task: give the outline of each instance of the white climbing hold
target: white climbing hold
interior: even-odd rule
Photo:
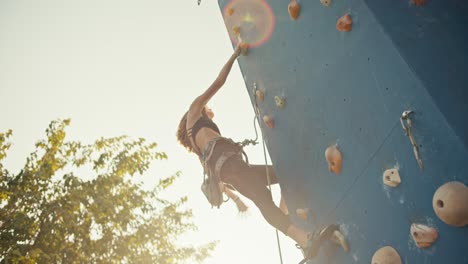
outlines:
[[[338,245],[342,247],[345,252],[349,252],[349,245],[347,240],[343,234],[338,230],[335,230],[331,239],[331,241]]]
[[[329,171],[334,173],[338,175],[341,171],[342,165],[342,155],[336,144],[335,144],[328,147],[325,152],[325,157],[328,163]]]
[[[396,187],[401,183],[401,179],[399,173],[397,169],[389,169],[385,171],[383,175],[383,181],[385,185],[392,187]]]
[[[421,224],[412,224],[410,229],[411,235],[417,247],[422,248],[426,248],[431,246],[438,238],[438,232],[435,228]]]

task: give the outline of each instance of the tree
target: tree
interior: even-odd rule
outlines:
[[[170,201],[160,198],[163,191],[173,184],[179,173],[160,180],[153,190],[145,190],[141,183],[136,183],[136,176],[144,173],[149,168],[151,161],[168,159],[165,153],[156,151],[156,143],[147,143],[145,139],[131,139],[125,136],[97,140],[92,144],[87,145],[76,141],[65,141],[65,129],[71,120],[59,120],[51,122],[46,132],[47,139],[37,142],[35,151],[27,158],[24,168],[18,174],[13,174],[4,167],[3,162],[10,146],[11,130],[0,134],[0,263],[155,263],[166,264],[191,262],[200,262],[208,256],[216,244],[212,243],[198,247],[176,246],[176,239],[186,231],[196,229],[191,220],[191,210],[181,209],[188,198],[182,197],[175,201]]]

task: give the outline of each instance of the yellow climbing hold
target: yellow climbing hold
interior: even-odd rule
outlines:
[[[322,4],[323,5],[327,7],[330,5],[332,0],[320,0],[320,1]]]
[[[275,96],[275,98],[274,96],[275,102],[278,108],[280,109],[284,108],[285,104],[286,104],[285,99],[279,96]]]

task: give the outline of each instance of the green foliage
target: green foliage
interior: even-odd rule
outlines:
[[[27,159],[24,167],[16,176],[5,169],[2,163],[10,146],[9,140],[13,132],[0,133],[0,263],[157,263],[164,264],[200,262],[208,256],[214,247],[214,242],[198,248],[176,246],[176,239],[187,230],[194,230],[195,226],[190,221],[192,215],[190,210],[181,209],[188,198],[182,197],[175,202],[159,198],[162,191],[171,186],[179,174],[160,180],[158,185],[151,191],[145,190],[135,179],[135,175],[144,173],[149,167],[152,161],[167,159],[166,153],[155,151],[157,144],[148,143],[142,138],[133,140],[124,136],[112,138],[102,138],[91,144],[87,145],[74,141],[66,141],[65,129],[69,124],[70,120],[52,121],[46,132],[47,138],[36,143],[36,149]]]

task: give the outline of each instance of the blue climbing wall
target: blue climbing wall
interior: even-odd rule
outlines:
[[[416,6],[407,1],[365,0],[334,1],[327,8],[318,1],[300,1],[301,11],[299,18],[293,22],[288,13],[288,1],[274,0],[218,0],[227,30],[235,43],[234,21],[229,19],[238,11],[247,12],[245,21],[239,21],[240,36],[247,42],[254,37],[265,23],[265,5],[274,20],[271,37],[250,49],[248,56],[238,59],[254,108],[257,104],[260,114],[273,117],[275,123],[272,130],[262,123],[262,129],[293,220],[308,230],[325,223],[338,222],[347,236],[351,249],[348,253],[330,244],[325,247],[317,258],[308,263],[370,263],[375,251],[384,246],[391,246],[397,250],[404,263],[468,263],[468,227],[451,227],[439,219],[432,208],[432,197],[439,186],[452,180],[468,184],[468,173],[465,166],[468,162],[468,49],[468,4],[464,1],[441,1],[429,0],[424,6]],[[417,248],[410,234],[410,226],[414,223],[424,224],[437,228],[440,238],[428,249]],[[336,142],[343,155],[343,167],[340,175],[330,174],[324,155],[325,149]],[[412,146],[401,125],[400,118],[404,110],[412,110],[412,133],[418,145],[424,168],[419,168]],[[403,183],[393,189],[383,184],[382,177],[384,170],[398,168]],[[352,32],[341,32],[336,29],[336,21],[347,12],[353,20]],[[296,208],[310,208],[311,212],[307,221],[301,220],[294,214]],[[264,102],[257,102],[253,91],[254,87],[265,92]],[[284,97],[287,105],[280,110],[275,103],[274,96]]]

